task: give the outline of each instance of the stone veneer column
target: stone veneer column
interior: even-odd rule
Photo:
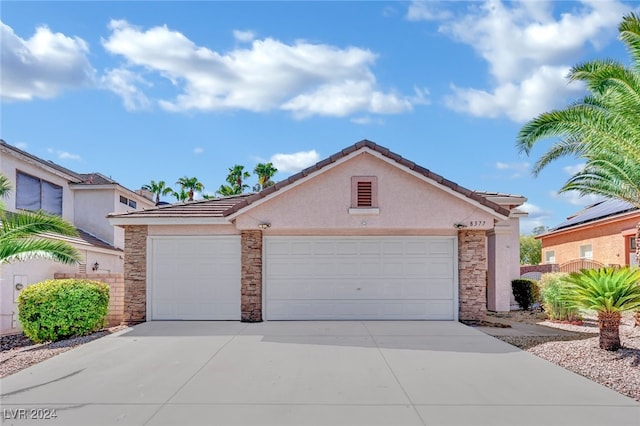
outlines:
[[[262,231],[258,230],[246,230],[241,232],[241,318],[242,322],[262,322]]]
[[[459,319],[464,320],[479,320],[483,319],[486,313],[486,283],[487,271],[486,248],[486,240],[485,231],[463,230],[458,232],[459,270]]]
[[[146,278],[147,256],[147,242],[148,226],[128,225],[124,226],[125,232],[124,267],[124,307],[123,324],[135,324],[146,321],[147,317],[146,308]]]

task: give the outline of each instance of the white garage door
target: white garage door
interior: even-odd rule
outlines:
[[[266,318],[270,320],[355,319],[421,319],[450,320],[457,319],[457,301],[456,242],[454,237],[266,237],[265,242],[266,265],[265,270]]]
[[[174,237],[158,237],[154,236],[149,238],[149,258],[148,307],[152,320],[240,320],[240,297],[241,293],[240,278],[240,236]]]

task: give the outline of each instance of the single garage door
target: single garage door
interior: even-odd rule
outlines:
[[[452,320],[457,318],[457,299],[456,242],[454,237],[265,237],[266,264],[265,268],[266,320],[304,320],[323,319],[352,320],[356,319],[399,320],[425,319],[440,320]]]
[[[201,236],[169,237],[151,236],[149,247],[149,264],[148,303],[152,320],[240,320],[240,275],[241,271],[240,260],[240,236]]]

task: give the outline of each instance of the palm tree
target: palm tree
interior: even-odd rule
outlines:
[[[228,175],[226,179],[229,185],[221,185],[219,189],[216,193],[220,195],[225,196],[238,195],[243,193],[250,186],[244,183],[244,179],[250,178],[250,173],[244,170],[244,166],[240,165],[235,165],[228,169]]]
[[[597,311],[600,334],[599,339],[600,348],[611,351],[615,351],[621,347],[619,331],[622,312],[640,309],[640,269],[606,267],[595,270],[584,270],[572,274],[561,279],[566,283],[565,292],[565,299],[571,307],[593,310]]]
[[[569,81],[581,81],[585,83],[589,93],[581,100],[563,109],[544,113],[523,126],[518,135],[517,148],[528,155],[537,142],[550,138],[560,138],[534,165],[534,176],[555,159],[568,156],[586,159],[586,167],[569,179],[559,192],[578,191],[581,195],[594,194],[626,201],[640,209],[640,127],[638,117],[640,109],[640,18],[634,12],[624,16],[619,28],[620,39],[624,42],[633,62],[630,67],[613,60],[596,60],[580,64],[572,68],[569,74]],[[640,223],[635,239],[640,242]],[[636,253],[640,261],[640,243]]]
[[[195,177],[190,177],[185,176],[177,180],[176,184],[180,185],[183,190],[188,190],[188,201],[194,201],[194,191],[202,192],[204,189],[204,185]]]
[[[176,198],[177,202],[181,203],[186,202],[189,198],[189,192],[188,192],[183,188],[181,188],[180,191],[173,191],[172,194]]]
[[[70,236],[77,236],[77,232],[74,226],[57,216],[41,212],[25,212],[15,213],[7,212],[2,202],[0,202],[0,263],[9,263],[13,261],[23,261],[31,259],[48,259],[67,264],[72,264],[80,261],[80,254],[69,244],[62,241],[45,238],[42,234],[49,233]],[[8,178],[0,173],[0,198],[5,198],[11,188]]]
[[[261,163],[257,164],[254,170],[254,174],[258,175],[258,182],[253,189],[257,192],[266,188],[274,184],[274,183],[271,179],[278,171],[271,162],[267,163]]]
[[[143,185],[142,188],[149,191],[154,194],[156,198],[155,202],[156,206],[160,203],[160,196],[164,196],[168,195],[173,194],[174,191],[169,187],[167,187],[165,181],[160,181],[156,182],[152,179],[149,184]]]

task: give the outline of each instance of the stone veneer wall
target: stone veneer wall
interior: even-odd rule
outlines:
[[[146,321],[147,317],[146,308],[146,287],[147,243],[148,227],[145,225],[124,225],[125,233],[124,266],[124,307],[123,324],[135,324]]]
[[[487,309],[486,302],[487,269],[486,248],[486,238],[485,231],[463,230],[458,232],[459,270],[459,320],[480,320],[484,318]]]
[[[554,272],[558,272],[559,268],[559,264],[542,264],[538,265],[520,265],[520,276],[530,272],[536,272],[545,273]]]
[[[106,274],[102,273],[96,274],[64,273],[54,273],[54,279],[83,279],[102,282],[108,285],[110,289],[109,296],[109,306],[106,320],[106,324],[108,327],[119,325],[123,322],[124,306],[124,274]]]
[[[241,232],[241,320],[244,322],[262,322],[262,231],[258,230],[246,230]]]

